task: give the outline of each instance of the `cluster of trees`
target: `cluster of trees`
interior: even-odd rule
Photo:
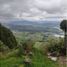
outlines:
[[[0,25],[0,41],[1,41],[7,46],[11,49],[16,47],[17,45],[16,39],[15,38],[13,34],[10,30],[11,29],[9,29],[5,27],[1,24]]]

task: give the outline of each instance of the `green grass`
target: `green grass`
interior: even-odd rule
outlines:
[[[0,60],[0,63],[1,67],[18,67],[21,63],[22,65],[23,60],[22,62],[22,58],[11,57],[7,59]]]
[[[59,67],[57,62],[54,62],[48,59],[47,56],[43,55],[40,51],[36,50],[34,50],[33,53],[34,53],[32,59],[32,63],[31,67]],[[0,64],[1,66],[0,67],[24,67],[23,61],[23,57],[7,57],[9,58],[2,59],[0,60]]]
[[[44,55],[40,52],[35,50],[35,55],[33,57],[33,66],[36,67],[58,67],[58,63],[56,62],[54,62],[47,58],[48,57]]]

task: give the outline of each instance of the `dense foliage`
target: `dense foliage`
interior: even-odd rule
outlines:
[[[52,53],[55,53],[57,55],[55,56],[64,55],[67,53],[65,53],[66,51],[64,49],[64,39],[62,38],[50,38],[48,41],[49,45],[48,43],[48,51]]]
[[[60,27],[65,33],[67,30],[67,20],[63,20],[60,25]]]
[[[12,32],[7,28],[0,24],[0,40],[7,46],[12,49],[13,48],[17,46],[17,43],[15,38]]]
[[[0,42],[0,52],[4,52],[5,53],[9,50],[8,46],[6,46],[1,40]]]

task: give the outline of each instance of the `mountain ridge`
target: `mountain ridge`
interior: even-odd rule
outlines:
[[[20,32],[23,32],[21,31],[26,32],[26,31],[29,32],[45,32],[52,33],[61,34],[62,32],[60,29],[60,22],[58,21],[29,21],[25,20],[22,20],[18,21],[10,21],[9,23],[3,24],[12,30]]]

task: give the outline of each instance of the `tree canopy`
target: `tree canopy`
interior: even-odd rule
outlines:
[[[60,27],[65,33],[67,30],[67,20],[63,20],[60,25]]]

